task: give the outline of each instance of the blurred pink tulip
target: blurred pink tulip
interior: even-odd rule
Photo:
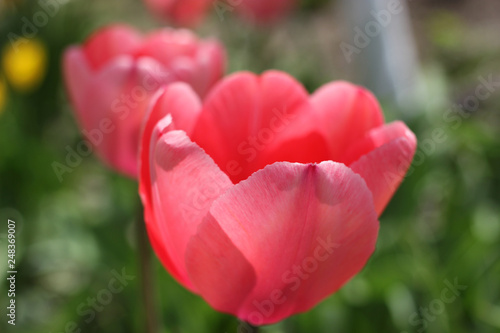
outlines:
[[[266,23],[274,21],[282,17],[288,13],[297,2],[294,0],[198,0],[144,0],[150,10],[158,16],[166,19],[172,23],[181,26],[197,26],[212,8],[220,19],[234,12],[238,12],[242,16],[248,20],[258,23]]]
[[[179,81],[186,82],[202,99],[213,84],[222,77],[225,65],[225,53],[223,48],[217,41],[201,41],[189,31],[166,29],[156,31],[144,37],[129,27],[114,25],[98,31],[81,46],[70,47],[64,54],[64,75],[68,92],[84,135],[92,142],[101,158],[108,164],[117,170],[131,177],[137,177],[138,169],[138,150],[141,124],[150,98],[161,86]]]
[[[267,0],[241,0],[239,5],[236,6],[236,10],[244,17],[248,19],[257,23],[266,23],[274,21],[286,15],[292,8],[296,2],[295,0],[275,0],[271,1]]]
[[[159,16],[167,19],[173,23],[180,26],[186,26],[191,27],[197,25],[204,18],[211,7],[214,0],[144,0],[153,13]]]
[[[270,70],[260,76],[244,72],[232,75],[219,82],[203,103],[186,84],[173,84],[158,94],[152,104],[143,134],[141,148],[140,193],[145,209],[145,219],[149,236],[154,249],[164,266],[183,286],[200,295],[215,309],[232,314],[255,325],[275,323],[293,314],[306,311],[337,290],[362,269],[374,250],[379,228],[378,218],[403,179],[415,152],[417,138],[401,121],[385,124],[379,104],[371,93],[360,87],[344,82],[335,82],[325,85],[310,97],[301,84],[285,73]]]

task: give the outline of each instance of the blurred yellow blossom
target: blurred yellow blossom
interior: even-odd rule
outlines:
[[[2,65],[7,80],[12,86],[16,90],[23,92],[34,90],[41,82],[45,76],[47,64],[47,50],[45,46],[41,41],[34,39],[20,38],[13,44],[7,44],[4,48],[2,54]]]

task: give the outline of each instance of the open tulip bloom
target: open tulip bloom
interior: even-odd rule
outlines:
[[[200,97],[204,97],[213,84],[223,76],[225,64],[225,50],[216,40],[203,41],[187,30],[162,29],[143,36],[131,28],[120,25],[112,25],[97,31],[81,46],[73,46],[64,53],[64,74],[68,92],[84,135],[91,141],[100,157],[113,168],[131,177],[138,177],[138,155],[141,125],[150,98],[161,86],[179,81],[188,83]]]
[[[202,297],[216,310],[232,314],[254,325],[275,323],[291,315],[309,310],[325,298],[336,291],[363,268],[375,248],[379,225],[378,218],[404,177],[416,148],[416,136],[401,122],[385,123],[378,103],[371,93],[360,87],[344,82],[334,82],[323,86],[310,97],[301,84],[285,73],[270,71],[259,76],[245,72],[234,74],[219,82],[202,103],[189,86],[179,83],[168,86],[153,98],[143,130],[141,151],[140,192],[145,209],[145,219],[151,243],[161,262],[180,284]]]

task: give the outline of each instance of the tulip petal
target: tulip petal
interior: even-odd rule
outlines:
[[[401,137],[411,136],[410,131],[404,123],[400,121],[394,121],[394,122],[375,128],[366,133],[365,136],[349,146],[342,158],[343,164],[350,165],[358,159],[384,144]]]
[[[226,170],[226,165],[235,153],[238,144],[243,141],[248,134],[247,124],[252,114],[257,114],[258,106],[259,89],[256,76],[253,74],[244,72],[235,75],[231,75],[224,79],[215,86],[205,100],[203,109],[196,127],[193,134],[193,140],[201,146],[216,162],[222,170]]]
[[[134,66],[133,59],[125,56],[116,59],[92,77],[86,89],[77,93],[83,96],[83,106],[76,109],[83,133],[96,149],[97,154],[109,165],[131,176],[135,176],[135,164],[130,161],[134,151],[130,136],[122,138],[126,125],[132,123],[125,120],[133,118],[135,113],[131,112],[130,106],[120,102],[119,97],[126,89],[132,80],[131,73]],[[117,146],[117,142],[121,143]]]
[[[175,129],[172,120],[172,116],[168,115],[158,121],[157,120],[158,115],[154,115],[150,112],[145,125],[143,132],[141,143],[140,175],[139,182],[139,192],[144,209],[144,220],[146,225],[146,229],[153,249],[159,259],[163,265],[177,281],[186,286],[190,283],[180,274],[171,257],[164,245],[160,226],[156,220],[151,187],[151,173],[150,156],[154,153],[154,149],[159,138],[162,134]],[[152,98],[157,98],[160,94]]]
[[[147,56],[158,60],[166,68],[168,68],[175,79],[190,84],[193,88],[201,97],[205,96],[209,88],[215,84],[220,78],[224,71],[225,63],[225,52],[223,46],[215,40],[200,41],[191,31],[183,29],[176,30],[170,29],[163,29],[147,36],[147,37],[137,56]]]
[[[416,148],[417,141],[415,135],[401,122],[394,122],[371,131],[361,142],[365,150],[372,150],[350,165],[351,169],[363,177],[372,193],[376,211],[378,215],[381,215],[386,206],[396,191],[405,176],[407,171],[411,164]]]
[[[256,280],[255,272],[252,266],[227,236],[212,216],[208,215],[204,221],[198,228],[197,234],[191,238],[186,251],[186,266],[191,280],[196,287],[198,291],[213,308],[221,312],[236,313],[235,309],[239,309],[243,302],[254,287]]]
[[[170,122],[175,122],[175,126],[171,124],[161,126],[162,132],[166,132],[165,128],[169,127],[169,130],[180,129],[188,133],[192,131],[201,107],[201,102],[191,89],[185,83],[174,83],[160,90],[151,98],[149,110],[147,110],[142,128],[140,154],[139,165],[140,163],[140,191],[143,201],[147,201],[147,206],[151,208],[151,187],[150,166],[151,147],[155,147],[160,135],[158,131],[153,134],[155,129],[160,121],[164,118],[170,119]],[[162,121],[167,123],[167,120]]]
[[[162,135],[156,143],[152,142],[154,149],[150,157],[151,195],[152,202],[151,206],[155,208],[154,215],[163,245],[180,277],[179,281],[190,289],[195,290],[190,281],[186,270],[185,255],[186,247],[189,240],[196,232],[198,226],[206,215],[213,201],[233,185],[227,176],[222,172],[208,155],[198,146],[191,142],[184,131],[171,131]]]
[[[186,82],[190,83],[198,94],[203,98],[207,95],[209,89],[215,85],[217,81],[221,78],[225,71],[226,61],[227,63],[225,49],[222,44],[215,40],[208,40],[202,43],[201,43],[196,56],[197,72],[204,74],[201,75],[194,73],[192,78]]]
[[[189,131],[193,126],[200,108],[200,102],[196,95],[184,83],[174,83],[160,90],[151,98],[150,107],[145,115],[145,119],[142,130],[139,165],[140,172],[139,185],[139,191],[145,210],[145,219],[148,229],[149,234],[156,252],[166,267],[170,267],[173,271],[173,264],[166,264],[171,260],[162,245],[161,239],[157,240],[159,234],[157,225],[154,221],[151,187],[150,158],[153,153],[159,138],[162,134],[175,129],[184,128]],[[176,126],[172,123],[172,118],[177,119]],[[156,242],[158,246],[154,245]]]
[[[124,25],[112,25],[101,29],[94,33],[87,41],[84,45],[83,48],[87,58],[92,68],[96,70],[100,68],[111,60],[119,56],[130,54],[133,54],[138,48],[140,46],[142,37],[133,29]]]
[[[378,223],[370,193],[363,179],[343,164],[332,162],[305,165],[279,162],[259,171],[230,189],[212,204],[210,214],[227,236],[254,268],[257,276],[256,285],[242,306],[231,311],[242,319],[256,325],[274,323],[294,313],[308,310],[340,287],[362,268],[374,250],[378,229]],[[222,272],[209,271],[216,276],[222,276]],[[213,288],[225,288],[214,283]]]
[[[66,85],[71,101],[77,110],[84,110],[84,105],[86,101],[85,91],[87,91],[91,77],[91,70],[83,52],[80,47],[70,47],[64,54],[63,63],[64,71],[64,77]],[[85,120],[86,114],[78,112],[78,116],[82,124],[90,122],[86,118]]]
[[[259,77],[251,73],[239,73],[228,77],[218,84],[207,97],[199,122],[193,134],[193,139],[214,159],[221,169],[229,173],[234,183],[244,179],[270,162],[269,158],[260,158],[267,151],[272,150],[289,139],[309,135],[314,128],[301,121],[305,120],[308,112],[312,114],[307,93],[301,84],[285,73],[270,70]],[[231,165],[238,165],[239,172],[231,172]]]
[[[82,121],[82,126],[87,133],[94,133],[94,139],[91,134],[86,134],[97,148],[97,152],[103,160],[116,169],[133,178],[137,177],[138,171],[138,154],[141,124],[150,98],[161,84],[168,83],[169,77],[162,83],[163,77],[158,77],[157,69],[161,66],[152,58],[142,58],[136,60],[129,56],[122,56],[115,59],[93,76],[87,90],[80,93],[84,95],[84,103],[82,109],[77,111]],[[104,122],[108,123],[107,130],[102,130]]]
[[[196,54],[199,42],[198,38],[190,31],[186,29],[175,30],[173,29],[165,28],[147,35],[139,53],[140,56],[148,56],[158,60],[166,67],[170,67],[173,61],[181,57],[193,58]]]
[[[172,83],[161,90],[161,92],[154,102],[150,103],[152,107],[150,111],[149,111],[156,121],[162,118],[167,114],[171,114],[176,129],[183,130],[189,136],[192,132],[196,124],[202,107],[200,99],[188,84],[182,83]]]
[[[318,117],[320,126],[330,145],[331,160],[342,162],[342,157],[348,146],[364,136],[370,130],[379,126],[383,125],[384,121],[382,112],[376,98],[369,92],[365,89],[343,81],[328,84],[322,87],[312,95],[311,100]]]
[[[276,144],[271,146],[269,150],[264,151],[258,161],[263,165],[268,165],[278,161],[285,161],[303,163],[318,163],[322,161],[329,160],[328,144],[324,136],[320,133],[313,131],[304,135],[300,135],[298,130],[295,138],[290,130],[291,136],[288,138],[284,135],[282,140],[277,140]],[[307,124],[306,120],[303,124]],[[293,129],[292,125],[289,129]]]

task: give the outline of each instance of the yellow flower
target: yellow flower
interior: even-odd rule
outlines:
[[[15,89],[22,92],[27,92],[36,89],[45,76],[47,63],[47,51],[45,46],[41,41],[34,39],[20,38],[14,42],[6,45],[3,50],[2,65],[7,80],[12,86]]]
[[[1,114],[5,105],[7,98],[7,88],[4,80],[1,76],[0,78],[0,114]]]

